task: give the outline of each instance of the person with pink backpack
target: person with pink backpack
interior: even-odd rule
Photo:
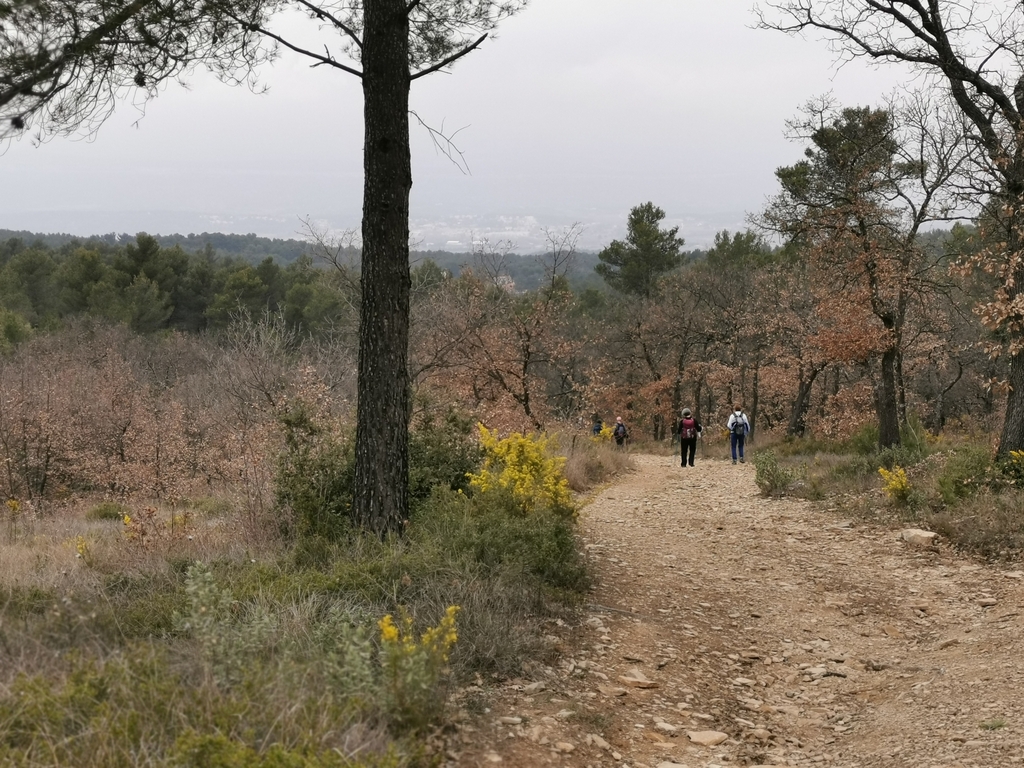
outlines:
[[[693,416],[690,408],[683,408],[682,417],[677,425],[681,448],[681,466],[694,466],[697,440],[702,432],[702,426]]]

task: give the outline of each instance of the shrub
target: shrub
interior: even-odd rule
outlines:
[[[901,445],[882,449],[876,454],[877,464],[891,470],[894,466],[912,466],[921,460],[924,454],[920,450],[920,446],[911,446]]]
[[[286,438],[286,447],[279,461],[277,477],[277,501],[280,508],[290,510],[296,521],[298,538],[338,541],[350,532],[355,457],[352,437],[314,419],[300,403],[282,419]],[[439,418],[426,410],[419,415],[409,438],[409,483],[411,514],[428,497],[435,486],[468,491],[470,474],[480,467],[481,447],[470,438],[473,423],[450,408]]]
[[[955,451],[950,455],[936,481],[941,498],[947,506],[955,505],[960,500],[971,496],[990,483],[993,477],[992,457],[987,449],[976,447],[967,447]]]
[[[428,498],[433,488],[438,485],[456,491],[469,489],[469,476],[480,467],[482,452],[478,443],[471,438],[473,423],[471,419],[462,416],[453,408],[449,408],[440,419],[436,417],[434,409],[424,410],[414,422],[409,441],[410,483],[410,503],[414,507]]]
[[[460,607],[452,605],[447,608],[443,617],[436,627],[428,628],[416,641],[412,618],[403,611],[397,625],[389,613],[378,624],[380,631],[380,653],[382,676],[382,687],[387,710],[394,725],[402,731],[419,732],[440,717],[446,696],[440,682],[446,672],[450,651],[458,639],[454,620]]]
[[[785,492],[794,482],[795,476],[794,471],[781,467],[773,450],[763,450],[755,453],[752,460],[755,466],[755,482],[764,496]]]
[[[188,506],[204,517],[217,518],[227,517],[235,511],[235,506],[230,500],[219,497],[207,496],[194,499],[188,502]]]
[[[959,549],[977,554],[990,560],[1019,560],[1024,553],[1024,499],[1018,491],[996,495],[982,491],[968,498],[960,499],[955,509],[949,509],[930,518],[929,522],[930,528],[949,540]]]
[[[580,493],[608,480],[629,468],[633,464],[629,453],[617,449],[612,442],[592,437],[586,438],[578,438],[574,436],[563,470],[570,488],[575,492]]]
[[[88,510],[86,514],[86,518],[92,520],[121,520],[130,513],[130,509],[124,505],[115,502],[107,501],[95,505]]]
[[[21,315],[0,307],[0,353],[10,352],[13,348],[27,340],[32,334],[31,326]]]
[[[539,586],[576,593],[585,589],[588,582],[586,567],[576,539],[574,518],[543,507],[527,514],[508,489],[495,488],[469,497],[437,489],[409,535],[419,545],[439,548],[445,559],[494,572],[505,570],[526,578],[526,588],[535,589]]]
[[[219,586],[211,572],[200,563],[188,569],[184,588],[188,601],[188,612],[174,615],[175,629],[194,638],[213,678],[222,686],[241,683],[250,667],[258,661],[276,627],[276,623],[273,617],[257,609],[243,616],[241,611],[233,611],[235,605],[230,591]]]
[[[849,439],[849,444],[852,451],[857,454],[867,456],[873,454],[878,450],[879,434],[878,426],[873,422],[867,422],[856,432]]]
[[[878,456],[878,461],[873,466],[881,465],[890,470],[894,465],[909,466],[917,462],[926,454],[927,448],[926,431],[916,416],[910,413],[905,424],[900,426],[900,445],[882,449],[878,447],[879,433],[877,424],[873,422],[864,424],[859,430],[850,437],[848,442],[849,450],[860,456]]]
[[[909,412],[905,422],[900,426],[901,446],[912,454],[920,458],[927,456],[929,445],[929,433],[922,423],[916,413]]]
[[[276,501],[280,509],[290,511],[300,537],[322,538],[331,541],[339,539],[349,530],[354,477],[354,446],[352,440],[333,431],[314,416],[304,404],[300,402],[280,418],[285,434],[285,449],[279,458],[276,479]],[[292,533],[284,521],[285,534]]]
[[[1024,451],[1010,451],[1008,456],[1002,460],[999,466],[1002,476],[1007,484],[1020,488],[1024,487]]]
[[[499,488],[507,490],[524,511],[529,512],[543,508],[562,514],[571,514],[575,512],[568,483],[562,471],[566,458],[555,454],[555,439],[542,434],[530,435],[515,433],[504,439],[499,439],[496,432],[488,430],[482,423],[479,427],[481,444],[484,451],[484,464],[478,473],[472,474],[469,478],[472,487],[484,493]]]
[[[897,465],[890,471],[881,466],[878,471],[883,480],[883,490],[891,501],[899,505],[906,505],[910,497],[911,491],[911,487],[905,471],[903,468]]]

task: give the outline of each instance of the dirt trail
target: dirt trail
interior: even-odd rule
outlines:
[[[977,565],[941,547],[935,550],[910,547],[898,538],[898,531],[844,519],[816,504],[758,496],[752,466],[698,458],[696,468],[680,468],[678,458],[636,455],[636,471],[598,495],[582,512],[582,529],[598,580],[584,623],[578,627],[552,625],[550,640],[563,650],[557,667],[532,669],[529,679],[509,681],[489,698],[489,711],[465,719],[448,752],[449,766],[601,766],[710,768],[731,765],[957,767],[1000,768],[1024,763],[1024,614],[1024,572]],[[690,737],[699,732],[720,732],[721,743],[704,747]]]

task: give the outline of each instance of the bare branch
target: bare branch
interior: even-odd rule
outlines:
[[[454,142],[456,135],[463,130],[463,127],[449,134],[444,132],[443,122],[441,128],[436,129],[423,120],[417,112],[410,110],[410,113],[422,127],[426,129],[431,138],[436,150],[449,159],[463,174],[470,175],[470,169],[464,154]]]

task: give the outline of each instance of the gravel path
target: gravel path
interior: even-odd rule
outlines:
[[[598,580],[582,626],[552,625],[549,640],[560,650],[558,665],[533,669],[529,679],[509,681],[490,695],[488,712],[463,718],[447,752],[449,766],[560,766],[654,768],[749,765],[938,768],[1024,765],[1024,639],[1024,572],[974,564],[942,547],[927,549],[904,544],[897,531],[841,518],[817,504],[758,496],[752,466],[698,458],[696,468],[680,468],[677,457],[636,455],[636,470],[596,496],[581,513],[583,534]]]

